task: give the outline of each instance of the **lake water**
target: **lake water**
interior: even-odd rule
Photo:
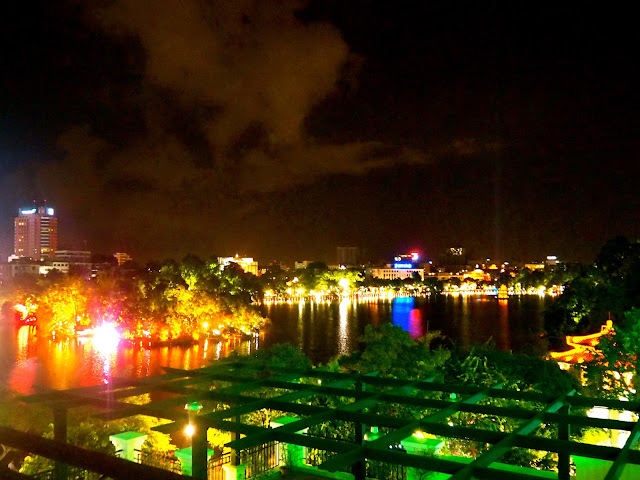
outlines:
[[[434,296],[427,298],[399,298],[392,300],[325,302],[305,302],[262,306],[262,312],[271,320],[262,334],[250,341],[231,340],[226,342],[205,341],[190,347],[164,347],[150,348],[99,343],[96,339],[73,339],[61,341],[37,337],[34,327],[23,326],[18,328],[5,320],[0,323],[0,386],[24,393],[32,392],[36,385],[60,389],[106,383],[113,377],[139,377],[160,374],[163,366],[191,369],[203,366],[234,351],[247,353],[279,343],[292,343],[317,363],[325,363],[335,356],[350,353],[359,347],[358,341],[366,326],[392,322],[416,337],[438,330],[452,341],[466,348],[491,340],[498,349],[537,354],[545,350],[541,340],[543,309],[553,300],[549,297],[526,296],[500,301],[493,297],[467,296]]]

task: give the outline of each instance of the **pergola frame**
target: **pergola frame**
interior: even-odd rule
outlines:
[[[235,361],[192,370],[165,368],[165,375],[124,381],[118,380],[111,384],[40,393],[22,398],[28,402],[46,403],[54,411],[54,440],[66,442],[67,410],[84,405],[92,405],[104,410],[98,416],[107,420],[138,415],[147,415],[171,421],[155,429],[165,433],[173,433],[183,429],[190,420],[188,413],[179,407],[192,402],[211,401],[224,404],[229,407],[195,416],[196,432],[193,439],[193,478],[206,478],[207,460],[206,430],[212,428],[234,433],[234,440],[227,444],[234,453],[273,441],[319,449],[334,453],[320,468],[333,471],[351,468],[357,480],[364,480],[366,459],[394,465],[446,473],[454,480],[480,478],[523,480],[537,478],[533,473],[504,471],[493,464],[512,448],[525,448],[558,453],[558,479],[569,480],[570,455],[613,461],[605,480],[618,480],[626,464],[640,465],[640,451],[632,450],[640,436],[640,423],[608,419],[590,418],[582,414],[571,414],[571,407],[588,408],[597,406],[640,413],[640,403],[587,397],[568,392],[557,397],[539,393],[504,390],[499,386],[483,387],[435,382],[431,379],[417,381],[383,378],[373,375],[331,372],[318,368],[306,370],[280,369],[267,371],[251,361]],[[392,448],[418,430],[445,437],[472,440],[493,445],[468,464],[431,456],[416,455]],[[590,445],[570,440],[571,425],[630,431],[630,435],[623,448]],[[464,412],[517,419],[523,421],[514,432],[491,431],[475,427],[450,426],[447,419],[459,412]],[[301,431],[327,421],[352,422],[355,427],[355,442],[308,436]],[[242,423],[239,417],[262,409],[275,410],[296,416],[300,419],[274,429]],[[382,403],[387,403],[424,409],[429,413],[419,419],[366,413],[366,409]],[[120,400],[151,392],[169,392],[176,396],[139,406]],[[507,407],[481,403],[497,399],[543,404],[542,408]],[[544,438],[533,434],[541,424],[557,425],[558,438]],[[312,405],[311,400],[319,395],[336,397],[342,400],[335,407]],[[372,442],[362,440],[368,426],[384,427],[387,432]],[[267,388],[276,395],[269,398],[259,396]],[[227,385],[211,389],[212,385],[221,382]],[[435,394],[441,399],[427,398],[427,394]]]

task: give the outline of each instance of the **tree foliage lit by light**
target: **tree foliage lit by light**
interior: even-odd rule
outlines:
[[[39,331],[42,335],[61,337],[91,332],[104,323],[116,325],[123,338],[153,341],[167,341],[179,339],[196,340],[210,334],[228,332],[254,333],[265,321],[249,303],[257,293],[255,276],[227,268],[222,269],[213,261],[205,262],[190,255],[182,264],[171,261],[157,267],[149,267],[133,273],[115,269],[103,272],[92,280],[74,276],[62,276],[44,280],[28,289],[14,289],[12,300],[19,318],[34,317]]]

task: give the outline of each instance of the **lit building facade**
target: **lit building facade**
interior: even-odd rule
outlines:
[[[424,280],[424,268],[371,268],[369,271],[371,276],[374,278],[389,280],[399,279],[403,280],[408,278],[410,279],[414,277],[414,273],[420,276],[421,279]]]
[[[60,261],[53,261],[39,266],[39,275],[46,275],[55,270],[61,273],[68,274],[69,272],[70,266],[68,262]]]
[[[543,263],[537,263],[534,262],[530,263],[525,263],[523,268],[524,268],[528,269],[532,271],[539,270],[544,270],[545,266],[545,264]]]
[[[18,257],[27,257],[36,260],[46,259],[54,256],[57,248],[57,219],[54,214],[54,209],[46,206],[41,206],[27,209],[25,208],[19,210],[19,216],[15,218],[14,224],[15,228],[14,243],[14,255]]]
[[[257,276],[258,274],[258,263],[251,257],[240,257],[237,255],[233,257],[218,257],[218,262],[222,268],[232,263],[236,263],[242,268],[245,273],[250,273]]]
[[[372,268],[369,270],[371,277],[389,280],[414,278],[414,275],[419,275],[422,280],[424,280],[425,273],[425,269],[419,265],[419,254],[416,252],[410,252],[412,253],[395,256],[393,264],[389,264],[384,267],[376,268]]]
[[[125,262],[132,261],[133,259],[129,254],[122,252],[118,252],[113,255],[116,259],[118,266],[122,266]]]

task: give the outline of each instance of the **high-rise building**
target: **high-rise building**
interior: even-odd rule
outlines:
[[[33,208],[24,208],[19,210],[19,216],[15,218],[14,255],[18,257],[29,257],[35,260],[40,260],[54,256],[57,246],[57,219],[54,215],[54,209],[47,206],[41,206]]]
[[[357,247],[353,246],[337,246],[337,261],[338,265],[349,267],[353,267],[358,265],[359,259],[359,252]]]

